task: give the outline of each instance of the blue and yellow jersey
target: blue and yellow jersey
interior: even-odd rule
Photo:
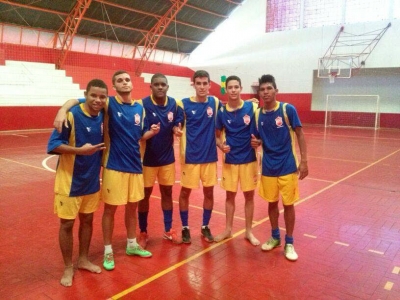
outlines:
[[[256,151],[251,146],[251,134],[256,134],[255,112],[258,108],[256,103],[241,101],[242,102],[239,108],[235,110],[231,109],[228,104],[222,107],[218,113],[217,118],[216,129],[221,130],[222,134],[221,138],[230,146],[230,152],[225,154],[224,155],[224,162],[230,164],[245,164],[251,162],[256,161]]]
[[[72,197],[81,196],[96,193],[100,188],[100,183],[99,178],[101,163],[101,153],[100,151],[90,155],[61,154],[57,165],[55,185],[55,193]],[[63,144],[75,147],[80,147],[87,143],[95,145],[103,142],[103,115],[102,111],[98,116],[91,116],[84,108],[84,103],[73,107],[67,115],[68,125],[68,129],[64,126],[60,134],[55,129],[49,139],[47,151],[48,154],[58,154],[52,151]]]
[[[103,156],[103,166],[109,169],[122,172],[142,174],[142,167],[139,142],[142,136],[150,128],[147,124],[145,112],[143,106],[137,101],[128,104],[122,102],[118,97],[110,96],[106,102],[104,122],[105,134],[104,140],[106,149]]]
[[[257,125],[259,136],[258,136],[262,141],[263,156],[262,161],[262,176],[281,176],[293,173],[297,171],[297,161],[295,147],[295,135],[293,129],[297,127],[302,127],[301,123],[294,105],[286,104],[286,113],[289,124],[287,124],[283,107],[284,103],[277,101],[277,105],[273,111],[267,112],[260,109]]]
[[[197,102],[194,97],[189,98],[185,98],[178,102],[178,110],[181,110],[185,118],[185,124],[183,128],[183,135],[181,138],[180,148],[181,156],[181,163],[192,164],[201,164],[213,162],[216,162],[218,158],[217,155],[215,135],[215,126],[217,113],[221,105],[219,99],[213,96],[208,96],[206,102]]]
[[[183,126],[183,114],[177,115],[177,104],[174,98],[167,96],[164,105],[158,105],[153,99],[151,95],[141,100],[145,110],[147,122],[149,126],[160,123],[160,130],[158,134],[144,142],[145,148],[143,160],[143,166],[155,167],[167,165],[175,162],[173,144],[174,140],[173,127],[178,125],[180,122]]]

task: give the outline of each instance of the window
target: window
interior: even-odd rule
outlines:
[[[379,0],[379,6],[376,0],[278,0],[267,0],[267,9],[266,32],[281,31],[321,26],[345,24],[374,21],[396,19],[400,18],[400,0]]]

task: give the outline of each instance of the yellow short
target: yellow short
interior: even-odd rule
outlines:
[[[298,176],[297,173],[293,173],[286,175],[277,177],[261,176],[259,190],[259,195],[265,200],[269,202],[275,202],[279,200],[279,194],[281,194],[283,205],[293,205],[299,198]]]
[[[103,202],[112,205],[124,205],[130,202],[136,202],[142,200],[144,197],[144,187],[143,174],[138,174],[122,172],[116,171],[105,168],[103,169],[102,186],[102,198]]]
[[[193,189],[199,188],[199,181],[201,180],[203,187],[209,187],[214,186],[217,182],[217,162],[212,163],[198,164],[181,164],[181,186],[188,188]]]
[[[54,200],[54,212],[59,218],[71,220],[77,217],[78,213],[82,213],[87,214],[95,212],[98,208],[100,203],[100,191],[95,193],[87,195],[73,197],[65,196],[67,195],[56,194]]]
[[[237,192],[239,182],[242,191],[245,192],[255,190],[257,186],[258,180],[258,166],[257,161],[253,162],[244,164],[228,164],[224,163],[222,166],[222,175],[221,186],[224,190],[232,192]]]
[[[143,166],[143,170],[144,186],[147,187],[152,187],[155,183],[155,182],[157,178],[159,184],[162,185],[170,186],[174,185],[175,181],[175,163],[158,167],[153,167]]]

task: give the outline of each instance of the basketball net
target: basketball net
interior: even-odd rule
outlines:
[[[335,78],[336,78],[338,73],[336,72],[330,72],[329,75],[329,81],[330,83],[334,83],[335,82]]]

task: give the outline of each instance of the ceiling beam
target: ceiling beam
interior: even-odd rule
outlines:
[[[143,45],[143,47],[139,63],[135,71],[135,76],[139,77],[142,73],[143,69],[145,65],[149,59],[159,40],[169,24],[173,21],[178,13],[187,2],[189,0],[169,0],[172,2],[172,6],[170,8],[159,20],[155,26],[150,30],[148,34],[144,36],[142,40],[138,43],[138,47],[139,46]]]
[[[58,31],[58,37],[60,36],[60,32],[63,31],[63,38],[61,42],[61,52],[56,65],[58,69],[61,69],[63,66],[67,56],[72,46],[72,42],[81,21],[86,11],[89,7],[92,1],[93,0],[77,0],[75,5],[67,17],[64,23]]]
[[[103,3],[107,5],[125,10],[133,12],[138,13],[156,18],[158,20],[163,16],[156,14],[136,9],[118,4],[109,1],[103,0],[93,0],[100,3]],[[215,31],[212,29],[199,26],[195,25],[189,23],[176,20],[176,23],[179,24],[191,27],[198,29],[207,31],[211,32]]]
[[[68,17],[68,13],[61,12],[54,10],[23,4],[14,2],[10,2],[7,0],[0,0],[0,3],[4,3],[8,4],[12,6],[20,7],[33,10],[45,12],[61,16]],[[104,25],[107,25],[112,26],[116,28],[121,28],[142,33],[144,35],[148,34],[151,31],[143,30],[123,25],[115,24],[111,24],[107,22],[99,20],[88,18],[83,17],[82,20],[97,23]],[[165,35],[164,33],[163,37],[172,39],[182,41],[193,43],[200,44],[202,41],[176,37],[175,36]]]

